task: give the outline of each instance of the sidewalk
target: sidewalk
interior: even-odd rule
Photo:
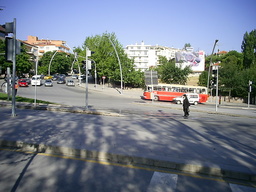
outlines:
[[[184,120],[180,115],[176,117],[166,118],[166,114],[161,114],[164,118],[160,119],[153,117],[147,118],[143,116],[139,117],[120,116],[120,114],[111,113],[106,111],[85,111],[81,108],[75,108],[68,106],[42,105],[35,107],[31,104],[17,103],[19,112],[17,117],[10,117],[10,103],[1,101],[0,132],[0,147],[17,148],[26,151],[32,151],[38,153],[44,153],[58,155],[64,155],[74,157],[141,166],[153,167],[156,169],[165,169],[218,176],[235,179],[239,179],[254,182],[256,181],[256,149],[253,144],[249,147],[240,140],[237,142],[229,137],[225,138],[221,137],[217,134],[214,140],[205,137],[202,132],[195,133],[191,127],[197,128],[198,124],[193,119],[189,120]],[[104,92],[104,94],[114,95],[119,94],[117,90],[112,88],[94,87],[90,85],[90,91]],[[120,97],[132,97],[136,98],[142,95],[143,91],[124,90]],[[256,136],[255,131],[250,134],[250,140],[255,141]],[[35,119],[35,111],[26,109],[40,109],[39,114]],[[241,138],[248,139],[245,132],[241,132]],[[161,105],[161,102],[154,102],[153,105]],[[208,111],[201,111],[196,118],[200,118],[200,114]],[[177,104],[169,107],[180,108]],[[55,111],[69,112],[73,113],[60,113]],[[204,125],[210,127],[210,123]],[[208,130],[213,130],[214,126]],[[197,107],[192,109],[196,111]],[[226,128],[230,128],[227,124]],[[221,144],[225,141],[225,145]]]

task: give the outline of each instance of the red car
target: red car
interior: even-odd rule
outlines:
[[[21,87],[28,87],[28,81],[27,83],[26,79],[19,79],[18,82],[18,86]]]

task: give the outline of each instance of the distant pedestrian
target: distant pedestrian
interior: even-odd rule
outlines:
[[[189,115],[189,108],[190,104],[186,94],[184,94],[183,97],[184,97],[183,102],[183,107],[184,117],[188,117]]]
[[[15,83],[15,97],[17,95],[17,91],[19,86],[17,85],[19,84]]]

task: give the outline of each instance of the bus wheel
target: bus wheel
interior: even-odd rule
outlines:
[[[196,101],[195,100],[194,105],[197,105],[199,103]]]
[[[181,104],[181,101],[178,100],[176,103],[179,104]]]
[[[158,96],[154,96],[154,99],[155,101],[159,101],[159,97]]]

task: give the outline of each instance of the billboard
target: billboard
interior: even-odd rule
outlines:
[[[183,51],[178,51],[180,52],[176,52],[175,56],[176,60],[176,66],[178,66],[182,68],[185,68],[186,66],[190,66],[192,70],[192,71],[197,72],[201,72],[205,70],[205,55],[204,51],[193,52]]]

